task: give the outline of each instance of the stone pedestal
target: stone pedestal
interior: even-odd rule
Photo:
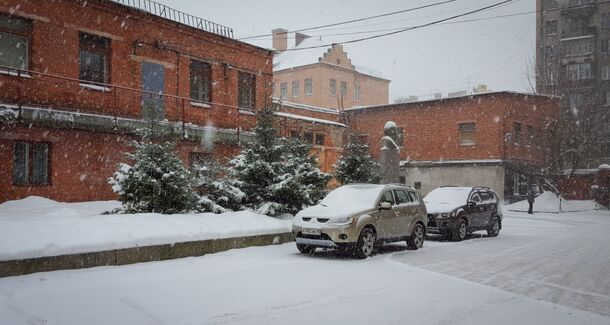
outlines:
[[[386,123],[384,132],[385,136],[381,140],[382,144],[379,162],[380,166],[381,184],[399,183],[399,165],[400,161],[399,148],[392,135],[396,133],[396,124],[390,121]]]

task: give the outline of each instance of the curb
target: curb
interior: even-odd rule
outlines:
[[[104,251],[25,259],[18,260],[0,261],[0,278],[5,277],[24,275],[39,272],[87,268],[102,266],[119,265],[124,265],[144,262],[168,260],[189,257],[201,256],[228,250],[256,246],[276,245],[294,241],[292,232],[281,233],[207,240],[127,248]]]

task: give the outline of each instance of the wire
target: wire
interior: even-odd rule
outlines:
[[[486,10],[494,8],[502,5],[516,0],[505,0],[495,4],[484,7],[464,13],[446,18],[415,26],[406,28],[396,31],[380,34],[362,38],[322,45],[296,48],[290,48],[283,51],[295,51],[308,49],[321,48],[331,46],[337,44],[347,44],[359,42],[383,37],[401,33],[434,25],[447,21],[462,17]]]
[[[352,23],[367,20],[388,16],[402,13],[409,12],[432,7],[449,3],[457,1],[458,0],[447,0],[440,2],[431,4],[397,11],[395,11],[383,14],[361,18],[352,20],[335,23],[324,25],[311,27],[290,31],[287,33],[299,32],[318,29]],[[270,36],[274,34],[260,34],[262,35],[249,36],[237,38],[237,40],[242,40],[253,39]]]

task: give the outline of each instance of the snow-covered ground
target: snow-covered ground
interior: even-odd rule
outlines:
[[[592,200],[566,200],[555,195],[554,193],[547,191],[536,197],[533,207],[533,212],[545,212],[549,213],[568,212],[576,212],[593,210],[600,207]],[[527,200],[523,200],[509,205],[505,207],[505,210],[520,211],[518,212],[528,211],[529,205]]]
[[[369,260],[356,260],[321,251],[312,256],[300,255],[292,244],[235,250],[194,258],[122,266],[43,273],[0,279],[0,324],[334,324],[610,324],[610,214],[607,210],[575,213],[530,215],[507,211],[500,237],[494,238],[479,236],[457,243],[429,239],[419,251],[407,251],[404,243],[387,246]]]
[[[213,213],[172,215],[153,214],[101,215],[105,212],[121,206],[117,201],[88,202],[76,203],[62,203],[39,197],[29,197],[23,200],[11,201],[0,204],[0,261],[27,258],[99,251],[124,248],[191,241],[287,232],[291,231],[291,221],[277,219],[247,211],[219,214]]]

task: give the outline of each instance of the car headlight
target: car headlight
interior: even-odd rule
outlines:
[[[341,225],[345,225],[350,224],[355,221],[355,217],[353,216],[349,216],[351,217],[346,217],[334,218],[329,221],[330,224]]]

